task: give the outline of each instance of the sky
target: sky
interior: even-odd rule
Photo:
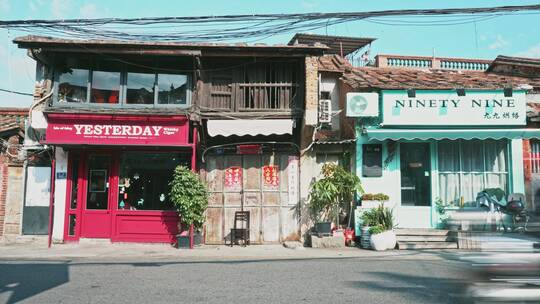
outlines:
[[[431,0],[353,0],[349,1],[327,0],[302,0],[242,1],[238,0],[186,1],[160,0],[145,1],[121,0],[0,0],[0,20],[93,18],[112,17],[134,18],[141,17],[185,16],[240,14],[334,12],[354,12],[401,9],[454,8],[538,4],[540,1],[496,0]],[[406,26],[384,25],[361,20],[320,29],[309,33],[360,37],[369,37],[378,39],[371,46],[370,57],[380,54],[391,54],[494,59],[498,55],[503,55],[540,58],[539,12],[520,15],[509,15],[478,22],[459,25],[433,26]],[[25,50],[17,48],[11,41],[16,37],[27,34],[11,30],[0,29],[0,89],[32,93],[35,79],[35,63],[26,54]],[[0,107],[27,107],[31,105],[32,97],[0,92]],[[295,33],[286,33],[258,41],[271,44],[288,42]]]

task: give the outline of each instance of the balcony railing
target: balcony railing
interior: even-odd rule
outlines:
[[[389,55],[377,55],[376,58],[375,66],[380,67],[412,68],[415,69],[427,69],[432,68],[437,69],[458,70],[485,71],[489,66],[492,60],[456,58],[441,58],[422,56],[411,56]]]

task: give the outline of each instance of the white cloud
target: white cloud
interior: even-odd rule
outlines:
[[[80,14],[82,18],[96,18],[97,16],[97,8],[95,4],[91,3],[87,3],[80,8]]]
[[[0,11],[3,12],[9,12],[11,8],[11,6],[9,0],[0,0]]]
[[[524,51],[516,53],[515,56],[522,57],[536,58],[540,58],[540,43],[539,43],[535,45]]]
[[[501,35],[497,35],[495,41],[487,47],[492,50],[496,50],[501,49],[509,45],[509,42],[504,39]]]
[[[51,3],[51,12],[55,18],[63,18],[69,10],[71,6],[71,0],[52,0]]]

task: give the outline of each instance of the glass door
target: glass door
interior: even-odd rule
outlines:
[[[82,209],[82,214],[81,237],[96,238],[110,238],[111,234],[111,210],[109,200],[110,199],[109,192],[111,176],[112,157],[108,154],[89,154],[86,160],[86,189],[82,190],[85,196],[84,205]]]
[[[401,196],[402,206],[431,206],[431,179],[430,148],[429,143],[400,143],[400,150],[401,184]]]

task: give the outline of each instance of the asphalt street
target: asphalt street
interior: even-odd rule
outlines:
[[[144,262],[101,260],[93,261],[0,261],[0,303],[247,303],[424,303],[462,303],[460,293],[467,284],[467,265],[452,260],[434,259],[408,259],[397,256],[386,257],[285,260],[193,261],[155,260]]]

